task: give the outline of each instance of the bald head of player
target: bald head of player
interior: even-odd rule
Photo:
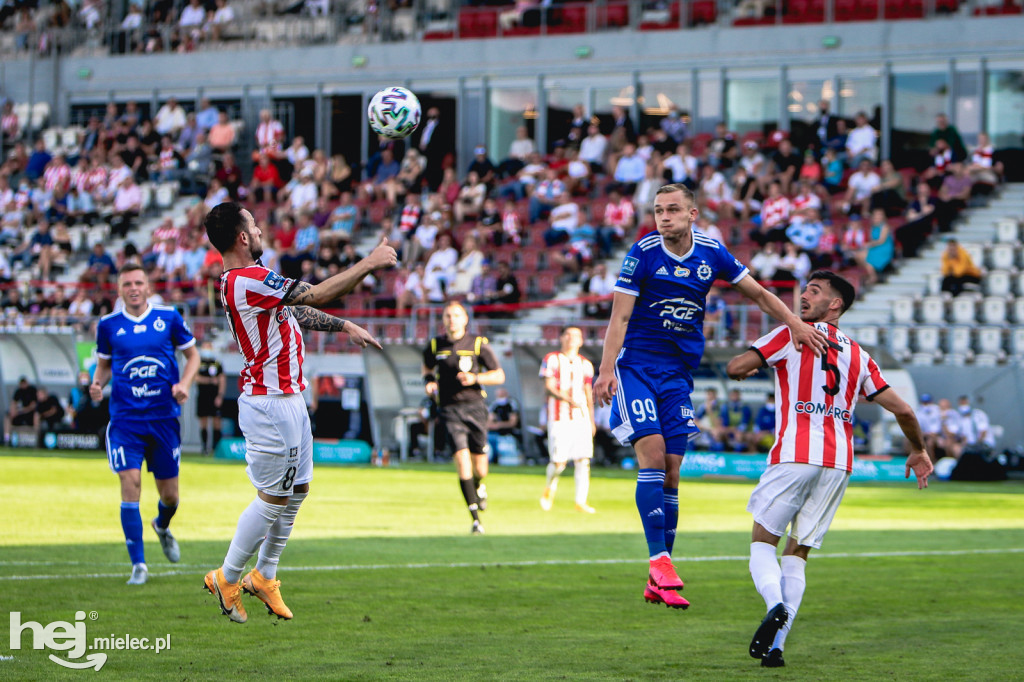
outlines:
[[[692,245],[692,227],[699,215],[693,192],[683,184],[675,183],[662,186],[656,193],[654,204],[654,212],[657,229],[667,249],[677,255],[684,255]]]
[[[824,322],[836,325],[840,316],[852,305],[856,297],[855,288],[848,280],[833,272],[826,270],[818,270],[809,275],[807,284],[800,298],[800,316],[803,321],[809,323]]]
[[[215,207],[205,216],[204,225],[210,242],[223,256],[225,270],[254,264],[263,254],[262,233],[251,213],[234,202],[224,202]]]

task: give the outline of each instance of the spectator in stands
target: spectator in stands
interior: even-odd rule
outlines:
[[[18,249],[12,254],[12,260],[16,263],[20,262],[23,268],[29,269],[34,261],[38,260],[43,274],[43,279],[48,279],[50,264],[52,256],[53,236],[48,222],[41,220],[36,226],[30,238]]]
[[[162,183],[167,182],[173,182],[181,179],[185,165],[185,161],[180,152],[176,147],[170,135],[164,135],[161,140],[161,147],[157,163],[157,181]]]
[[[750,232],[750,236],[753,241],[762,246],[769,242],[780,242],[786,240],[786,230],[789,224],[791,215],[791,204],[789,200],[782,192],[782,185],[777,181],[772,181],[769,186],[768,195],[762,205],[760,213],[760,225]]]
[[[487,258],[480,249],[476,238],[469,234],[464,240],[461,256],[455,265],[454,277],[448,292],[450,296],[464,296],[470,293],[474,281],[483,275]]]
[[[453,138],[453,131],[450,126],[441,122],[439,108],[431,106],[427,109],[425,121],[419,127],[419,137],[415,140],[415,145],[426,159],[425,180],[431,191],[436,191],[441,182],[445,165],[445,157],[450,154],[454,155],[455,149]]]
[[[307,169],[307,163],[310,157],[310,153],[308,148],[305,144],[303,136],[298,135],[293,138],[291,143],[284,152],[285,157],[291,166],[296,175]]]
[[[520,437],[520,427],[519,405],[509,394],[508,390],[502,386],[495,391],[496,398],[489,408],[488,421],[488,440],[491,452],[490,457],[493,464],[498,462],[498,436],[511,436],[515,438],[518,444]]]
[[[940,232],[947,232],[952,229],[952,223],[962,210],[966,208],[971,196],[973,182],[964,165],[960,163],[950,163],[950,172],[943,180],[938,192],[936,204],[936,218]]]
[[[18,117],[14,110],[12,101],[9,100],[4,102],[0,114],[0,134],[2,141],[0,148],[5,149],[20,137],[20,126]]]
[[[213,40],[218,41],[223,40],[232,31],[236,18],[233,8],[227,2],[227,0],[215,0],[216,9],[205,27]]]
[[[996,444],[996,439],[988,415],[982,410],[971,405],[968,395],[961,395],[958,399],[958,411],[960,415],[965,447],[992,452]]]
[[[200,132],[196,136],[195,143],[185,159],[186,167],[182,180],[182,193],[200,196],[205,193],[210,170],[213,166],[213,149],[209,142],[205,133]]]
[[[153,119],[154,126],[157,133],[162,136],[169,135],[175,140],[185,126],[186,122],[186,114],[184,108],[180,105],[175,97],[170,97],[167,101],[157,112]]]
[[[592,172],[596,174],[604,173],[608,147],[608,138],[602,134],[599,127],[596,123],[591,123],[587,129],[587,136],[580,141],[579,156],[580,159],[590,164]]]
[[[706,339],[722,341],[727,340],[732,334],[732,319],[725,300],[718,288],[713,286],[709,291],[705,307],[704,324],[704,332]]]
[[[480,180],[489,188],[493,186],[497,174],[497,170],[495,166],[488,156],[486,146],[479,145],[474,148],[474,158],[469,167],[466,173],[475,172]]]
[[[632,234],[635,224],[635,213],[632,201],[624,196],[616,186],[609,189],[609,201],[605,207],[603,224],[597,231],[598,257],[605,258],[610,256],[614,244],[622,242],[628,234]]]
[[[855,117],[855,128],[849,132],[846,141],[847,163],[850,168],[859,168],[862,161],[867,160],[873,165],[877,158],[877,144],[878,132],[870,125],[867,115],[863,112],[858,112]]]
[[[789,242],[808,253],[816,251],[824,232],[825,227],[816,208],[809,207],[804,209],[794,216],[786,232]]]
[[[270,158],[265,154],[260,154],[258,164],[254,169],[250,187],[254,201],[260,203],[266,201],[276,202],[278,192],[284,184],[276,166],[270,162]]]
[[[954,161],[954,153],[946,140],[939,138],[930,152],[932,156],[932,165],[923,172],[921,177],[929,182],[932,186],[936,187],[940,185],[943,179],[949,174],[951,165]]]
[[[195,41],[199,40],[201,36],[201,29],[206,20],[207,13],[200,0],[189,0],[189,4],[184,7],[181,11],[178,24],[183,31],[183,35],[191,38]]]
[[[295,252],[301,256],[304,260],[313,260],[319,250],[319,231],[315,224],[313,224],[311,212],[308,209],[297,212],[296,234],[294,242]]]
[[[564,184],[559,178],[556,170],[548,168],[544,172],[544,179],[539,182],[534,189],[529,202],[529,221],[531,225],[549,214],[552,209],[566,192],[566,188]]]
[[[518,304],[522,297],[518,281],[507,262],[501,260],[496,267],[496,273],[493,291],[484,292],[488,303],[492,304],[513,305]],[[513,317],[514,313],[510,311],[496,311],[490,316],[500,318]]]
[[[825,189],[831,194],[835,194],[841,191],[841,187],[844,173],[844,167],[843,162],[836,149],[831,148],[826,148],[823,154],[822,161],[823,172],[822,183]]]
[[[868,216],[871,209],[871,201],[874,191],[881,186],[881,178],[875,171],[871,160],[862,157],[856,170],[848,179],[848,188],[844,200],[843,209],[849,216]]]
[[[760,151],[757,143],[751,139],[742,144],[742,152],[736,165],[745,171],[748,178],[755,180],[762,193],[767,194],[769,183],[772,177],[771,169],[768,162]]]
[[[120,153],[121,158],[134,176],[137,182],[145,182],[148,178],[148,161],[146,151],[142,149],[138,135],[133,134],[128,136],[125,146]]]
[[[209,130],[208,139],[209,144],[215,151],[220,152],[228,151],[234,146],[236,132],[234,127],[230,122],[226,112],[220,111],[217,120]],[[270,158],[278,158],[268,153],[263,153]],[[258,160],[260,154],[258,151],[255,158]]]
[[[674,183],[683,184],[692,190],[696,188],[699,181],[699,171],[698,160],[689,153],[689,145],[681,142],[675,149],[675,153],[663,160],[662,165],[666,171],[666,181]]]
[[[994,148],[990,142],[989,136],[984,132],[979,132],[977,145],[973,151],[967,165],[967,170],[973,181],[977,184],[995,186],[1001,182],[1004,172],[1003,162],[994,160]]]
[[[748,438],[748,446],[752,452],[767,452],[771,449],[775,442],[776,413],[775,398],[774,392],[767,392],[765,403],[760,406],[753,420],[753,425]]]
[[[882,208],[890,216],[899,215],[907,204],[905,179],[895,168],[892,162],[887,159],[880,163],[880,183],[873,189],[870,204],[870,209]]]
[[[200,101],[196,114],[196,123],[202,131],[209,133],[218,122],[220,113],[216,107],[212,104],[208,98],[204,97]]]
[[[254,160],[258,160],[259,153],[265,153],[272,159],[278,160],[284,158],[282,146],[285,135],[283,125],[277,120],[272,118],[271,109],[262,109],[259,114],[259,122],[255,134],[257,148],[253,154]]]
[[[53,157],[46,149],[45,141],[40,137],[33,144],[33,152],[29,155],[27,164],[24,171],[28,180],[33,182],[42,176],[47,166],[51,161]]]
[[[186,113],[185,124],[179,133],[175,144],[182,154],[188,154],[196,144],[197,137],[201,132],[206,133],[199,128],[196,118],[196,114],[192,112]]]
[[[551,226],[544,232],[544,239],[546,246],[550,247],[570,241],[573,234],[580,225],[580,206],[574,202],[569,192],[565,191],[559,196],[557,204],[552,209],[549,217]]]
[[[822,99],[818,104],[817,113],[811,123],[812,128],[816,139],[814,145],[818,150],[819,157],[827,145],[828,141],[835,137],[837,133],[837,124],[838,118],[831,113],[830,101]]]
[[[773,280],[781,258],[778,247],[776,242],[767,242],[763,247],[755,252],[750,261],[749,267],[756,279],[762,282]]]
[[[425,161],[422,155],[414,147],[406,152],[399,165],[398,173],[385,184],[385,194],[389,204],[394,207],[400,205],[403,198],[420,193],[422,189],[425,170]]]
[[[438,236],[435,248],[426,261],[424,282],[427,290],[427,295],[430,302],[442,302],[455,277],[455,267],[459,257],[458,253],[452,245],[452,239],[446,232]]]
[[[728,130],[725,123],[716,123],[714,136],[708,145],[707,152],[709,165],[718,170],[725,171],[731,169],[739,157],[741,151],[733,133]]]
[[[453,207],[455,220],[460,224],[470,218],[478,218],[487,192],[487,187],[476,171],[469,171]]]
[[[808,254],[793,242],[786,242],[783,246],[783,253],[779,260],[773,279],[779,282],[784,282],[788,285],[795,285],[802,288],[811,269],[811,264]]]
[[[940,113],[936,115],[936,126],[931,133],[929,140],[929,144],[934,155],[937,148],[937,144],[940,140],[944,142],[946,147],[952,152],[952,160],[956,162],[963,162],[967,157],[966,149],[958,129],[950,123],[945,113]]]
[[[741,392],[737,389],[731,389],[728,401],[722,405],[720,412],[721,425],[719,433],[716,439],[722,444],[724,449],[740,452],[746,451],[747,438],[751,428],[752,417],[750,407],[741,401]]]
[[[396,307],[399,314],[415,306],[427,304],[426,291],[424,284],[425,268],[424,263],[416,263],[411,270],[406,270],[404,278],[400,277],[395,287]]]
[[[799,152],[793,148],[792,142],[787,138],[783,138],[779,143],[776,151],[772,154],[771,161],[773,169],[774,178],[781,183],[784,194],[788,195],[792,193],[793,185],[802,168],[803,160]]]
[[[936,457],[941,458],[946,456],[959,459],[963,449],[964,441],[963,430],[959,413],[953,408],[950,399],[943,398],[938,401],[940,427],[936,441]]]
[[[71,226],[81,223],[91,226],[97,221],[98,215],[94,199],[90,193],[80,191],[78,185],[73,185],[70,189],[67,199],[66,208],[66,223]]]
[[[68,307],[68,318],[71,323],[80,323],[86,321],[92,317],[93,307],[93,302],[89,296],[88,290],[84,287],[79,287],[76,291],[74,297]],[[110,260],[111,268],[114,261]]]
[[[973,261],[968,251],[961,246],[955,238],[949,237],[947,241],[947,245],[941,256],[941,273],[943,277],[941,285],[941,289],[955,297],[960,295],[964,290],[966,285],[979,285],[981,281],[981,271]]]
[[[116,192],[113,203],[113,210],[111,220],[111,234],[124,238],[134,226],[134,221],[142,212],[142,190],[135,182],[134,176],[129,174]]]
[[[704,401],[695,406],[694,417],[700,431],[695,437],[693,442],[698,448],[710,450],[719,450],[723,447],[718,439],[721,433],[721,406],[717,394],[717,389],[711,387],[706,390]]]
[[[508,156],[500,164],[497,170],[497,177],[502,178],[513,178],[525,166],[530,156],[537,151],[535,142],[529,135],[526,125],[521,125],[516,128],[515,138],[510,144]]]
[[[687,126],[677,105],[671,104],[666,116],[659,123],[661,130],[677,145],[683,143],[687,137]]]
[[[646,162],[637,152],[636,144],[628,142],[622,146],[622,153],[616,164],[613,176],[623,194],[631,194],[635,191],[638,184],[643,181],[646,175]]]
[[[21,376],[17,386],[13,393],[8,412],[5,418],[4,433],[5,443],[9,444],[11,440],[12,427],[38,427],[38,415],[36,409],[38,405],[38,393],[36,387],[31,384],[26,377]]]
[[[65,415],[65,410],[57,396],[49,393],[47,389],[40,387],[37,392],[37,422],[44,432],[53,432],[60,429]]]
[[[862,265],[866,268],[867,283],[872,284],[878,281],[879,275],[885,271],[891,263],[894,256],[894,238],[883,209],[876,209],[871,214],[871,224],[869,230],[868,240],[865,244],[865,251]]]
[[[612,126],[612,130],[609,136],[609,142],[611,151],[622,151],[627,143],[635,144],[637,138],[634,126],[627,110],[623,106],[617,105],[613,105],[611,109]]]

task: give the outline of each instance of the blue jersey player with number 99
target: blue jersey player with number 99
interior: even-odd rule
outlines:
[[[104,384],[111,381],[110,420],[107,430],[107,451],[110,468],[121,478],[121,521],[133,569],[128,584],[144,584],[148,577],[143,546],[143,527],[139,506],[141,490],[141,468],[144,460],[154,477],[159,495],[158,514],[151,524],[159,539],[165,556],[174,563],[180,559],[179,547],[168,527],[178,505],[178,477],[180,453],[180,404],[185,402],[199,366],[200,357],[195,345],[195,339],[176,310],[167,306],[153,306],[148,303],[149,283],[145,271],[138,265],[127,265],[118,274],[118,287],[125,309],[102,317],[97,328],[97,365],[90,391],[91,399],[100,401]],[[183,351],[186,362],[181,378],[175,354],[177,350]]]
[[[789,325],[796,345],[808,344],[818,352],[825,348],[825,337],[790,311],[780,299],[756,282],[747,269],[719,242],[691,229],[699,214],[693,193],[680,183],[662,186],[655,195],[654,210],[658,231],[635,243],[624,261],[613,293],[613,305],[594,393],[599,404],[612,403],[611,427],[621,443],[633,445],[638,462],[636,501],[649,550],[650,564],[645,600],[685,609],[690,603],[677,593],[684,586],[671,561],[679,509],[678,496],[679,472],[689,437],[696,432],[690,395],[693,389],[692,372],[699,365],[704,350],[703,319],[708,291],[716,279],[725,279],[766,313]]]

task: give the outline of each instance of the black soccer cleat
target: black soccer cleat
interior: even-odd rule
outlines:
[[[761,666],[771,668],[784,667],[785,663],[782,650],[776,648],[770,650],[761,660]]]
[[[788,620],[788,612],[783,604],[779,603],[769,611],[755,633],[750,645],[749,652],[752,658],[763,658],[768,655],[776,635]]]

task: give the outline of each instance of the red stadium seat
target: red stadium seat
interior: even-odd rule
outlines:
[[[715,0],[695,0],[689,3],[690,13],[690,17],[689,26],[695,26],[706,24],[714,24],[717,19],[717,10]]]
[[[639,30],[665,30],[678,29],[680,26],[680,7],[679,0],[674,0],[669,7],[669,15],[667,19],[663,21],[650,21],[642,22],[639,26]]]
[[[562,5],[560,13],[556,11],[555,19],[548,28],[548,33],[557,34],[582,33],[586,31],[587,25],[587,11],[588,5],[583,3]]]
[[[614,2],[597,8],[598,27],[625,27],[629,25],[629,4],[624,2]]]

